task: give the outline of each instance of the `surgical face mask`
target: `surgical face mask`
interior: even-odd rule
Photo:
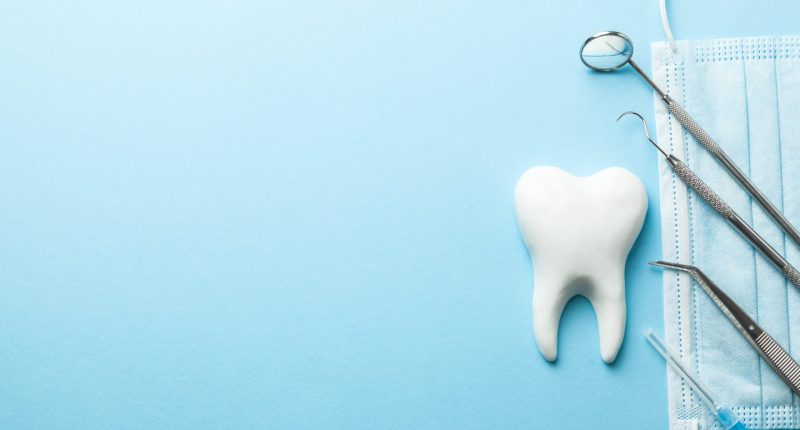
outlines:
[[[674,48],[665,42],[652,45],[653,76],[656,83],[680,103],[795,226],[800,224],[800,37],[768,37],[675,42]],[[796,358],[800,357],[800,292],[776,269],[718,215],[679,180],[665,162],[660,161],[660,180],[663,260],[693,264],[701,268]],[[800,427],[800,402],[710,300],[686,274],[664,272],[666,341],[717,395],[720,402],[731,407],[750,428],[781,429]],[[661,146],[679,157],[793,264],[800,264],[800,252],[763,211],[702,146],[670,115],[662,101],[656,96],[657,140]],[[692,421],[699,421],[701,428],[721,428],[679,376],[668,374],[670,428],[687,428]]]

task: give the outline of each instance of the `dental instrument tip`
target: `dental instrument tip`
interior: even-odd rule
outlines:
[[[644,133],[646,138],[665,158],[669,158],[669,156],[650,136],[646,121],[642,115],[636,112],[632,111],[626,111],[617,118],[617,122],[626,115],[633,115],[639,118],[642,123]]]
[[[661,260],[657,260],[659,261],[651,261],[647,264],[649,264],[654,266],[671,268],[677,266],[677,263],[672,263]]]
[[[678,263],[670,262],[660,260],[658,261],[652,261],[648,263],[654,266],[686,272],[691,274],[700,273],[699,269],[695,266]]]
[[[634,111],[626,111],[619,115],[619,116],[616,121],[618,121],[626,115],[634,115],[644,122],[645,122],[645,119],[638,113]]]
[[[663,268],[676,269],[680,270],[683,269],[678,263],[673,263],[660,260],[658,261],[653,261],[649,262],[650,265],[659,267]]]

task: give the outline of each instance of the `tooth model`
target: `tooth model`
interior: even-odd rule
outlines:
[[[516,184],[515,195],[516,215],[520,230],[534,264],[533,317],[534,334],[541,354],[549,361],[555,361],[557,354],[557,332],[562,311],[569,299],[576,295],[583,295],[592,303],[598,322],[601,357],[607,364],[614,361],[623,340],[626,316],[624,272],[627,255],[641,229],[647,208],[647,194],[640,179],[627,170],[617,167],[608,168],[587,177],[577,177],[555,167],[540,166],[532,168],[525,172]]]

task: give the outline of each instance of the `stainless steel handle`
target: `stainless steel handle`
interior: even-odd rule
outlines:
[[[668,109],[682,125],[685,128],[709,151],[715,155],[719,155],[723,151],[703,129],[688,113],[682,106],[669,96],[666,96],[664,99],[667,105]],[[735,165],[733,169],[740,170]]]
[[[800,233],[785,217],[733,162],[719,146],[687,112],[682,106],[666,94],[663,98],[669,110],[675,117],[696,139],[702,145],[717,158],[720,163],[733,177],[763,208],[768,214],[795,243],[800,247]]]
[[[729,221],[737,214],[703,181],[677,157],[671,155],[666,159],[671,165],[677,175],[681,178],[684,183],[692,189],[706,201],[712,208]]]
[[[734,301],[720,288],[698,268],[694,266],[662,261],[650,262],[650,264],[688,273],[711,299],[734,326],[795,393],[800,394],[800,365],[761,327]]]
[[[667,160],[677,174],[687,186],[691,188],[717,212],[721,215],[746,239],[773,264],[777,267],[794,286],[800,288],[800,272],[793,266],[747,223],[683,162],[673,155],[669,155]]]
[[[800,366],[774,339],[765,332],[763,332],[754,340],[757,346],[765,360],[796,394],[800,394]]]

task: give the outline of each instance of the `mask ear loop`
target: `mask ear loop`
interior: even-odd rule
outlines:
[[[674,38],[668,19],[666,5],[666,0],[659,0],[659,9],[662,26],[664,32],[667,38],[670,47],[673,53],[677,53],[677,46],[674,40]]]

